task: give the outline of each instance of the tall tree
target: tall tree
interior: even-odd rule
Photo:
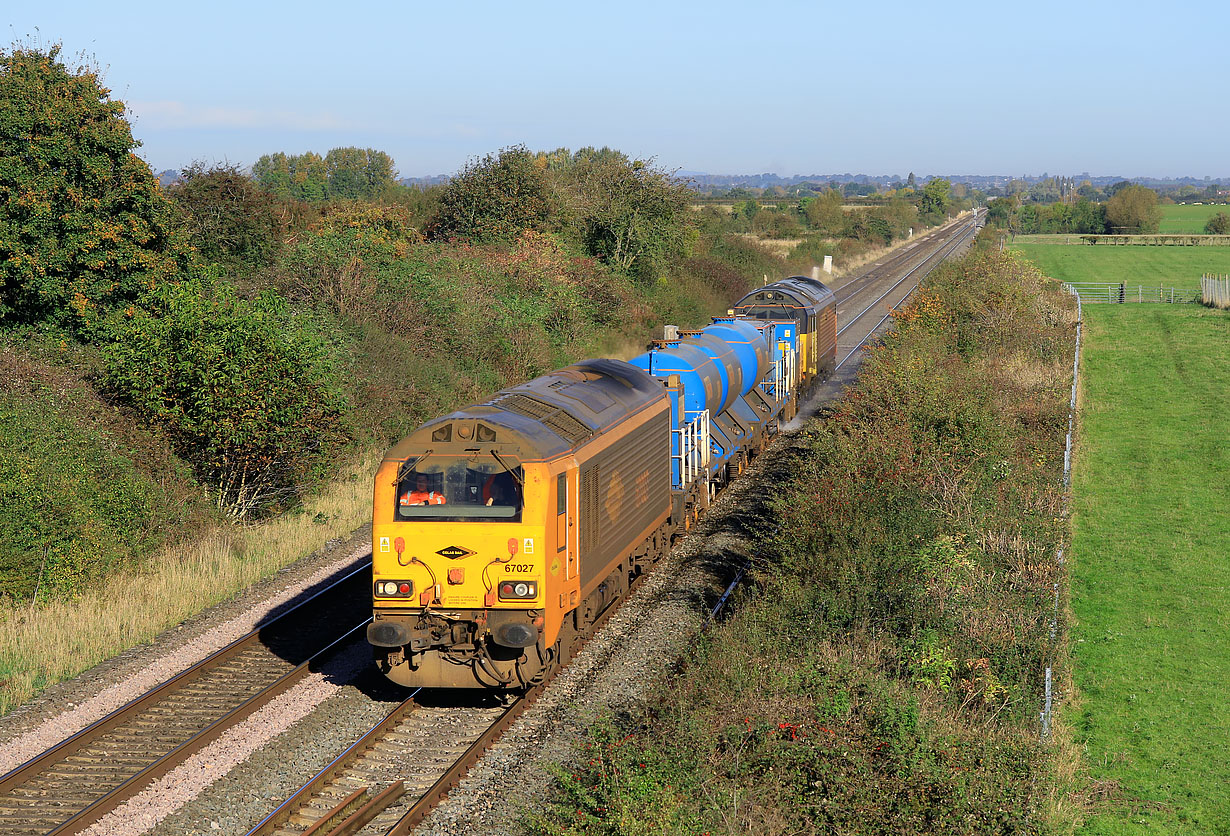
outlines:
[[[61,61],[59,45],[46,50],[16,46],[0,54],[0,322],[54,322],[89,335],[108,310],[128,303],[178,269],[186,251],[176,245],[171,234],[173,211],[147,164],[132,152],[140,145],[133,137],[122,102],[112,101],[94,69],[82,65],[70,71]]]
[[[573,198],[573,209],[581,224],[585,245],[589,253],[644,280],[656,278],[669,262],[685,251],[688,228],[690,195],[685,185],[646,161],[630,159],[622,153],[603,148],[604,152],[581,156],[567,172],[569,185]]]
[[[1106,204],[1106,219],[1107,225],[1112,233],[1151,233],[1158,231],[1162,214],[1156,192],[1146,187],[1136,184],[1129,184],[1118,189]]]
[[[328,181],[328,193],[330,198],[350,199],[371,199],[379,197],[395,185],[396,172],[391,156],[381,151],[351,147],[332,149],[325,157]]]
[[[937,178],[929,181],[923,188],[921,197],[919,201],[919,211],[921,215],[930,216],[933,220],[938,216],[942,216],[946,211],[950,202],[950,191],[951,185],[948,179]]]

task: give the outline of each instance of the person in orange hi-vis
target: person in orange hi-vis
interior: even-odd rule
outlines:
[[[439,505],[446,504],[446,499],[442,493],[428,490],[428,484],[426,474],[416,474],[415,488],[402,494],[399,501],[401,506],[428,505]]]

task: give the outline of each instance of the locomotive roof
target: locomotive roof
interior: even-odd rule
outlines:
[[[636,412],[667,396],[660,380],[625,361],[602,359],[582,361],[496,393],[488,402],[473,405],[427,422],[387,453],[386,459],[404,459],[429,448],[437,453],[460,453],[475,446],[492,445],[502,454],[517,455],[522,461],[554,458],[601,434]]]
[[[733,305],[736,310],[749,307],[782,306],[785,302],[787,307],[797,307],[818,310],[835,302],[835,295],[832,290],[818,280],[805,276],[791,276],[753,290]]]

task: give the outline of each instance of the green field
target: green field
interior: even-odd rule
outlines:
[[[1161,206],[1163,214],[1159,230],[1163,234],[1179,234],[1188,233],[1203,234],[1205,226],[1209,218],[1219,212],[1230,214],[1230,206],[1218,204],[1186,205],[1175,204]]]
[[[1074,531],[1072,549],[1073,666],[1079,695],[1067,718],[1101,796],[1081,834],[1230,834],[1230,628],[1230,361],[1230,314],[1192,305],[1086,306],[1078,453],[1074,471]]]
[[[1230,274],[1230,247],[1220,246],[1198,247],[1166,246],[1066,246],[1062,244],[1022,243],[1019,238],[1014,246],[1032,260],[1050,277],[1067,282],[1091,282],[1124,283],[1130,288],[1141,286],[1148,288],[1167,287],[1199,289],[1201,275],[1205,273]]]

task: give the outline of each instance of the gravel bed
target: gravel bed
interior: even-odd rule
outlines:
[[[0,775],[8,771],[82,729],[248,632],[309,590],[344,575],[359,560],[370,553],[370,531],[364,527],[346,539],[334,541],[326,549],[301,560],[227,602],[215,606],[158,637],[153,643],[133,648],[71,680],[51,687],[37,698],[0,718]]]
[[[371,651],[364,640],[345,648],[319,672],[308,674],[306,678],[259,709],[241,723],[223,732],[219,738],[84,831],[84,836],[136,836],[143,833],[197,797],[207,788],[224,777],[267,743],[283,734],[298,721],[311,715],[342,686],[334,683],[348,683],[371,664]],[[298,774],[294,768],[305,759],[300,751],[294,749],[292,758],[278,762],[277,775]],[[230,812],[235,806],[228,797],[224,808]],[[211,817],[209,824],[211,831],[219,819]],[[210,812],[220,816],[223,811],[210,808]],[[177,827],[171,832],[184,833],[184,829]],[[266,813],[270,805],[263,803]]]

